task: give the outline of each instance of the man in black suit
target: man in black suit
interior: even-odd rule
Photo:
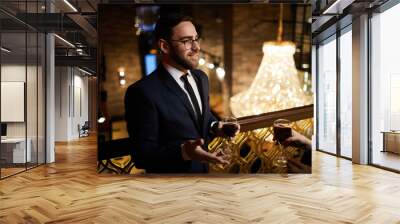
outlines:
[[[162,59],[160,64],[154,72],[130,86],[126,92],[125,101],[126,118],[129,135],[133,145],[133,158],[137,167],[146,169],[147,173],[184,173],[188,172],[203,173],[208,171],[207,162],[226,164],[225,155],[220,151],[212,153],[208,152],[207,145],[212,133],[216,136],[224,136],[221,123],[211,114],[209,104],[209,87],[207,75],[200,70],[195,69],[198,64],[200,47],[199,36],[190,18],[175,13],[159,18],[155,30],[155,35]]]

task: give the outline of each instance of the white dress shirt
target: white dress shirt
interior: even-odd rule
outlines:
[[[163,63],[163,65],[169,73],[171,75],[181,88],[186,94],[192,106],[194,112],[196,111],[194,107],[189,94],[184,87],[184,82],[179,78],[183,77],[181,76],[187,73],[188,75],[188,80],[194,92],[200,108],[200,112],[203,113],[202,110],[202,104],[201,99],[197,85],[195,80],[189,69],[186,73],[184,73],[177,69],[165,63]]]

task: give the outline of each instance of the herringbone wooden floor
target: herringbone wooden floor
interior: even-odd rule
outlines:
[[[281,176],[277,175],[183,176],[131,176],[97,175],[96,170],[96,140],[92,137],[66,144],[57,144],[56,163],[40,167],[7,179],[0,181],[0,223],[224,223],[385,223],[400,223],[400,175],[368,166],[353,165],[348,161],[317,152],[313,153],[313,174]]]

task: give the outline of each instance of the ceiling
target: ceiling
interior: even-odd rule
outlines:
[[[27,40],[25,37],[25,31],[32,32],[52,32],[57,34],[62,38],[75,45],[75,49],[59,38],[55,38],[56,65],[69,65],[74,66],[79,65],[79,61],[94,70],[96,69],[97,27],[97,16],[98,4],[115,4],[162,3],[180,3],[179,0],[72,0],[47,0],[47,5],[45,0],[32,1],[10,0],[0,0],[0,21],[2,32],[2,45],[13,51],[8,53],[6,58],[24,58],[24,54],[29,56],[41,48],[41,44],[37,49],[36,39],[32,40],[33,36],[29,34]],[[240,0],[240,2],[265,3],[278,3],[283,2],[287,3],[308,4],[312,0]],[[190,3],[232,3],[232,1],[224,0],[197,0]],[[183,3],[187,3],[187,1],[180,1]]]
[[[94,0],[47,0],[47,6],[45,0],[36,1],[0,0],[0,21],[2,33],[1,41],[3,46],[12,51],[7,53],[2,50],[2,61],[9,63],[24,63],[27,57],[29,63],[30,59],[37,57],[37,52],[43,49],[43,44],[37,44],[37,35],[44,32],[50,32],[55,33],[62,38],[55,37],[55,43],[56,65],[71,66],[79,66],[87,68],[93,71],[96,71],[97,21],[97,5],[102,1]],[[44,36],[39,36],[38,40],[44,40]],[[66,40],[74,45],[74,47],[62,40]]]

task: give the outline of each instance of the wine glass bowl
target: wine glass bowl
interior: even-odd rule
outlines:
[[[223,158],[228,161],[231,162],[233,157],[234,151],[234,139],[235,135],[238,130],[238,122],[236,118],[234,117],[226,117],[222,119],[222,131],[226,137],[226,139],[224,139],[223,143],[221,146],[222,153],[224,154]]]
[[[274,140],[281,144],[282,143],[288,138],[292,136],[292,129],[290,126],[290,121],[286,119],[278,119],[274,121],[273,126],[273,132]]]
[[[236,118],[234,117],[227,117],[222,119],[222,130],[223,132],[226,136],[231,138],[234,137],[238,129],[238,122]]]
[[[292,136],[292,129],[290,123],[291,123],[289,120],[285,119],[278,119],[273,122],[273,138],[276,143],[277,146],[279,151],[277,156],[275,157],[272,164],[278,168],[286,168],[287,166],[288,160],[287,162],[286,148],[282,143],[288,138]]]

